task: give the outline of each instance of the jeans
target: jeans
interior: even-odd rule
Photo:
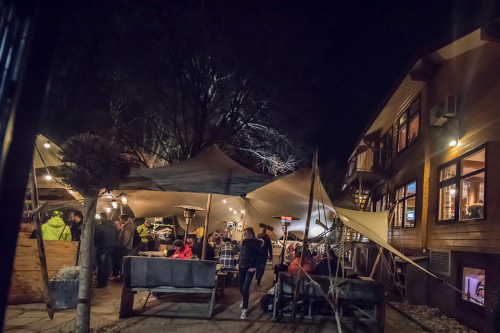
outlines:
[[[248,309],[249,295],[249,291],[251,283],[252,280],[255,273],[255,271],[251,272],[250,273],[249,268],[239,268],[239,277],[238,275],[239,283],[239,288],[241,293],[243,297],[243,309]]]
[[[112,260],[113,248],[105,248],[103,249],[97,249],[97,263],[98,269],[97,280],[97,284],[101,286],[106,286],[107,282],[107,278],[112,267]]]
[[[266,265],[267,257],[261,259],[261,263],[258,268],[257,266],[256,273],[256,279],[259,286],[264,273]]]

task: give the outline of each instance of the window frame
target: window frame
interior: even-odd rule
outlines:
[[[487,176],[488,154],[488,144],[486,143],[472,149],[450,161],[449,161],[438,166],[437,173],[437,177],[438,181],[437,186],[437,198],[436,203],[437,207],[436,212],[436,224],[443,224],[470,223],[476,221],[486,221],[487,207],[486,201],[487,199]],[[465,179],[484,172],[484,192],[483,213],[483,217],[479,218],[461,220],[460,217],[460,205],[459,205],[462,194],[461,181]],[[455,197],[455,205],[454,218],[452,219],[440,220],[440,213],[441,209],[440,202],[440,190],[452,185],[455,185],[457,195]],[[485,153],[485,167],[481,169],[471,172],[465,175],[462,175],[462,169],[461,164],[462,160],[484,149]],[[447,167],[456,164],[456,176],[442,181],[439,180],[441,171]]]
[[[414,220],[415,222],[413,226],[405,226],[405,222],[403,218],[400,226],[396,226],[396,222],[397,214],[395,211],[394,216],[394,223],[392,226],[393,229],[399,228],[406,229],[416,228],[417,224],[416,225],[418,211],[417,208],[418,186],[418,180],[419,179],[415,178],[399,186],[395,187],[393,194],[394,198],[393,203],[394,201],[394,208],[392,209],[398,210],[398,205],[401,201],[403,204],[402,210],[405,211],[406,205],[406,200],[411,198],[415,198],[415,216]],[[413,184],[411,183],[415,183],[415,193],[410,195],[406,193],[408,185]],[[398,200],[397,196],[397,192],[402,188],[404,189],[403,194],[403,198]]]
[[[456,263],[457,270],[456,281],[456,285],[460,287],[461,291],[465,290],[464,289],[463,280],[463,272],[464,268],[470,268],[477,269],[485,271],[485,281],[487,280],[486,277],[487,273],[490,269],[483,263],[472,263],[467,260],[465,261],[461,260]],[[481,317],[485,316],[486,312],[489,308],[486,304],[486,297],[485,299],[485,303],[483,306],[467,301],[462,298],[462,293],[456,293],[456,299],[455,304],[462,309],[470,312]],[[486,284],[485,295],[488,289]]]
[[[421,95],[419,95],[411,101],[405,111],[401,113],[398,117],[394,126],[397,130],[396,131],[397,136],[395,140],[393,139],[396,143],[396,156],[397,156],[406,150],[411,146],[417,142],[420,137],[421,117],[422,104],[421,103]],[[400,121],[401,117],[405,116],[406,114],[406,119],[405,123],[406,129],[406,142],[404,147],[399,151],[400,125]],[[417,117],[414,115],[418,115],[419,123],[418,122],[417,136],[414,141],[410,142],[410,126],[411,120]],[[411,107],[418,101],[419,105],[418,111],[415,114],[411,115],[410,114]]]

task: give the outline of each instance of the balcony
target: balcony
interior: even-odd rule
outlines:
[[[390,152],[383,149],[364,147],[358,147],[354,155],[349,161],[345,184],[348,186],[352,184],[352,186],[359,186],[359,180],[363,184],[370,187],[380,180],[386,178],[385,169],[389,167],[390,162],[387,158]]]

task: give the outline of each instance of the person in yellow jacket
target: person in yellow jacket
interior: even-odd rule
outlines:
[[[60,211],[54,211],[51,218],[46,223],[42,225],[42,236],[44,240],[56,240],[71,241],[72,239],[70,228],[66,225],[62,218],[64,214]]]
[[[145,243],[149,242],[147,237],[148,235],[148,230],[151,225],[151,222],[147,220],[144,223],[138,227],[137,228],[137,232],[138,232],[142,242]]]
[[[204,227],[200,227],[196,229],[196,236],[199,242],[201,239],[204,235]]]

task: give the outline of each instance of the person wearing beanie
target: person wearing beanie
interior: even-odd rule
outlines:
[[[183,241],[178,239],[176,240],[175,240],[173,244],[176,249],[175,253],[172,256],[172,258],[183,259],[190,259],[192,256],[192,251],[190,247],[189,246],[185,246]]]
[[[64,213],[60,211],[54,211],[51,218],[46,223],[42,225],[42,236],[43,240],[56,240],[71,241],[72,239],[70,228],[66,225],[62,218]]]

